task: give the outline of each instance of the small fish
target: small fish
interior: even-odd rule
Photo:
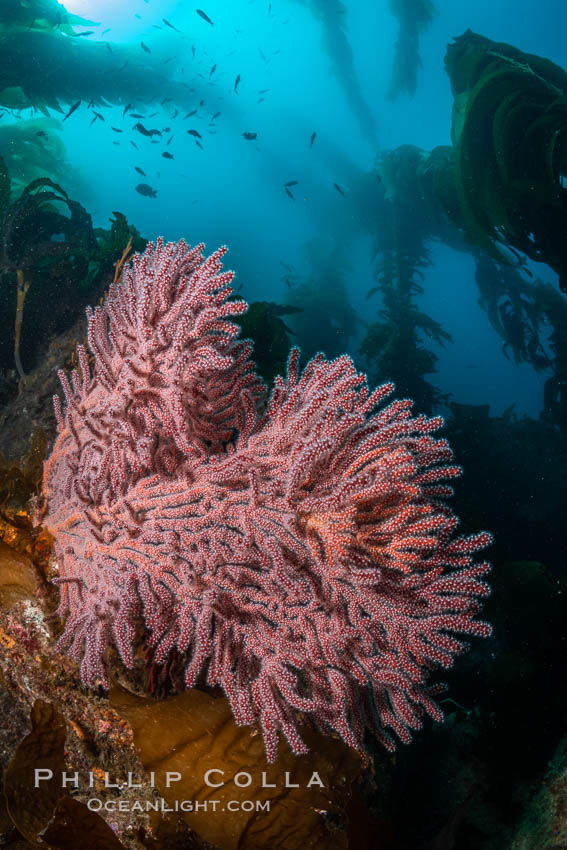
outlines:
[[[141,20],[141,15],[140,15],[136,13],[135,12],[134,17],[135,17],[140,20]]]
[[[205,103],[204,99],[202,100],[201,100],[199,105],[201,106],[199,107],[203,107]]]
[[[106,28],[108,29],[103,30],[101,34],[102,37],[104,35],[111,31],[111,28]]]
[[[192,116],[192,115],[196,114],[197,110],[198,109],[195,109],[185,115],[183,120],[187,119],[187,118]]]
[[[161,157],[172,160],[174,159],[174,157],[171,153],[167,152],[163,152]]]
[[[345,192],[344,191],[338,184],[334,183],[333,184],[333,185],[338,192],[343,196],[345,196]]]
[[[211,20],[205,12],[199,9],[196,9],[196,13],[204,20],[212,26],[214,25],[213,21]]]
[[[68,112],[62,120],[63,122],[65,121],[77,110],[81,103],[81,100],[79,100],[75,103],[74,103]]]
[[[242,135],[245,139],[249,140],[253,140],[257,138],[257,133],[255,132],[243,132]]]
[[[75,37],[78,37],[89,36],[95,33],[93,32],[95,31],[85,31],[83,32],[79,33],[75,33],[71,34]]]
[[[121,133],[123,132],[123,130],[115,127],[111,125],[111,128],[114,132]]]
[[[259,90],[258,93],[259,94],[261,95],[269,92],[270,91],[269,87],[268,89]]]
[[[257,100],[257,102],[258,104],[263,102],[265,99],[266,98],[262,97]]]
[[[104,116],[100,113],[93,110],[95,116],[100,120],[104,122],[105,122],[105,120]]]
[[[204,150],[204,149],[201,143],[197,140],[195,140],[196,145],[202,150]]]
[[[310,139],[310,148],[312,148],[314,142],[316,137],[316,132],[313,132]]]
[[[124,118],[126,114],[131,108],[132,104],[128,104],[124,109],[123,111],[123,115],[122,117]]]
[[[140,175],[145,177],[146,175],[144,171],[139,167],[138,166],[134,166],[135,169]]]
[[[221,115],[221,112],[219,111],[215,113],[214,113],[211,119],[211,121],[213,121]]]
[[[284,184],[284,188],[294,186],[298,184],[298,181],[296,180],[291,180],[293,181],[289,181]]]
[[[210,80],[212,76],[215,71],[217,66],[215,62],[213,65],[209,74],[209,80]]]
[[[89,125],[89,127],[92,126],[97,119],[99,119],[99,115],[96,113],[95,112],[94,116]]]
[[[287,187],[285,187],[285,191],[288,196],[293,200],[295,200],[294,196],[291,192]]]
[[[41,130],[39,131],[37,131],[35,135],[39,137],[46,138],[48,138],[48,134],[45,131]]]
[[[154,129],[147,130],[142,124],[138,122],[133,128],[139,132],[143,135],[148,137],[152,137],[153,135],[157,135],[161,136],[161,131]]]
[[[139,183],[135,188],[138,193],[144,196],[153,198],[157,197],[157,191],[147,184],[143,183]]]
[[[180,33],[181,31],[178,29],[166,19],[164,18],[162,18],[163,23],[169,28],[175,31]]]
[[[179,113],[177,107],[176,109],[175,107],[174,112],[171,117],[172,120],[176,118],[177,117]]]
[[[148,53],[148,54],[152,52],[151,51],[149,47],[142,41],[140,44],[140,45],[144,51]]]
[[[173,135],[171,136],[170,137],[166,143],[166,144],[168,147],[174,137]]]
[[[130,117],[134,118],[139,119],[145,118],[145,115],[137,113],[130,113]]]
[[[192,52],[192,56],[194,59],[195,55],[195,48],[193,44],[191,47]]]
[[[138,146],[136,145],[134,141],[130,140],[130,144],[137,150],[139,150]]]
[[[143,135],[147,136],[151,136],[151,133],[139,122],[132,128],[139,132]]]
[[[195,129],[191,129],[186,132],[196,138],[201,139],[202,137],[200,133],[196,130]]]
[[[109,51],[109,52],[114,53],[114,52],[110,44],[111,43],[105,42],[106,46]]]
[[[235,80],[234,86],[234,90],[236,94],[237,92],[238,86],[240,82],[241,78],[241,76],[242,75],[238,74]]]
[[[167,97],[164,97],[160,103],[162,106],[171,101],[171,98]]]

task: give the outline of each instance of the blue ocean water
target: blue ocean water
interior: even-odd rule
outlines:
[[[118,68],[128,59],[131,69],[140,64],[139,96],[118,90],[118,101],[98,108],[106,120],[93,123],[87,93],[80,108],[57,131],[65,145],[67,160],[83,178],[73,196],[91,212],[95,226],[106,226],[112,210],[121,210],[145,237],[205,241],[209,250],[226,243],[229,247],[228,265],[236,270],[244,298],[281,302],[286,296],[284,263],[301,272],[304,262],[301,248],[315,239],[328,243],[323,252],[339,246],[348,266],[345,276],[349,299],[357,314],[369,322],[379,310],[379,299],[365,300],[375,269],[372,226],[366,223],[351,189],[361,175],[370,173],[380,152],[411,143],[427,151],[450,142],[452,95],[443,60],[447,44],[467,29],[567,65],[567,55],[561,25],[566,13],[560,0],[545,0],[535,6],[531,0],[464,3],[439,2],[430,27],[419,38],[420,63],[414,97],[403,93],[394,101],[386,99],[399,25],[387,2],[320,0],[233,0],[210,0],[204,9],[214,26],[197,14],[194,5],[163,0],[113,2],[69,0],[65,8],[97,23],[76,28],[77,32],[93,31],[84,41],[108,43],[108,57]],[[529,363],[515,363],[503,354],[503,343],[478,305],[472,258],[434,240],[431,266],[426,269],[421,306],[453,336],[453,344],[431,346],[439,358],[433,383],[459,403],[489,403],[495,415],[514,405],[517,413],[537,416],[543,405],[543,385],[550,372],[536,374]],[[156,143],[133,130],[134,118],[121,116],[127,99],[133,113],[154,114],[149,123],[158,128],[171,127]],[[143,197],[134,189],[141,180],[135,165],[148,175],[142,179],[158,192],[156,197]],[[98,87],[101,95],[116,93],[110,72]],[[152,67],[165,79],[158,92],[151,92]],[[556,273],[543,265],[537,275],[556,286]],[[362,332],[362,324],[349,342],[350,353],[356,354]],[[192,127],[201,134],[201,150],[187,130]],[[293,200],[286,194],[282,184],[294,180]],[[243,139],[244,131],[258,134],[254,140]]]

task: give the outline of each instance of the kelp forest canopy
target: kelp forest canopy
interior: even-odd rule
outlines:
[[[410,390],[429,408],[441,400],[438,393],[423,377],[435,370],[435,353],[422,348],[425,337],[445,346],[450,338],[432,319],[427,320],[416,307],[416,297],[422,292],[423,268],[429,264],[428,245],[439,239],[454,248],[473,254],[481,306],[503,342],[503,353],[517,362],[529,362],[537,371],[552,370],[545,383],[544,413],[563,429],[567,428],[567,364],[565,360],[566,300],[552,285],[534,279],[524,257],[549,265],[558,274],[560,290],[567,289],[567,73],[547,59],[525,54],[513,47],[467,32],[448,47],[445,63],[453,91],[452,147],[441,146],[428,153],[408,144],[381,154],[376,163],[383,187],[383,222],[376,240],[376,286],[369,294],[382,293],[381,322],[370,326],[362,348],[368,359],[409,388],[419,378],[422,387]],[[399,321],[391,320],[396,310]]]
[[[534,260],[547,263],[558,275],[562,291],[567,291],[567,185],[567,72],[549,60],[524,53],[509,45],[496,43],[469,31],[448,47],[445,62],[454,97],[452,136],[455,153],[455,177],[459,219],[471,237],[499,262],[506,256],[502,246],[509,246]]]
[[[374,379],[389,376],[429,411],[447,397],[425,379],[435,371],[437,355],[431,346],[450,346],[451,336],[418,306],[433,241],[441,240],[476,257],[480,303],[503,342],[505,355],[551,372],[544,401],[552,416],[561,418],[563,381],[566,367],[563,339],[565,299],[552,293],[549,285],[530,279],[523,257],[548,264],[558,274],[561,289],[567,288],[567,215],[565,177],[567,166],[567,72],[547,59],[523,53],[511,45],[497,43],[469,31],[448,46],[445,63],[453,94],[452,144],[426,153],[409,144],[378,154],[375,174],[354,176],[348,201],[374,238],[376,284],[368,295],[379,295],[381,304],[376,321],[368,323],[358,352]],[[86,100],[96,116],[106,105],[159,101],[167,81],[167,91],[180,105],[188,102],[188,87],[168,78],[151,54],[136,52],[136,62],[131,61],[133,46],[89,41],[81,29],[98,23],[69,14],[54,0],[9,0],[0,11],[0,108],[13,119],[0,125],[1,186],[0,211],[1,278],[0,296],[7,314],[13,316],[14,340],[4,336],[0,352],[1,368],[24,376],[47,337],[78,317],[92,286],[101,293],[131,236],[135,247],[146,244],[118,212],[109,231],[93,230],[87,210],[69,194],[84,194],[85,176],[67,164],[58,115],[65,117],[69,106]],[[282,323],[283,305],[270,307],[271,320],[279,322],[286,338],[297,333],[306,354],[320,348],[338,352],[352,344],[363,326],[349,303],[343,277],[344,257],[313,264],[308,278],[296,268],[281,276],[287,288],[286,309],[297,313]],[[365,134],[373,138],[376,128],[357,81],[348,36],[346,7],[340,1],[296,0],[321,24],[322,43]],[[414,94],[418,85],[419,41],[435,19],[436,9],[429,0],[389,0],[388,9],[400,24],[388,97]],[[42,299],[63,284],[67,294],[47,321],[40,317]],[[316,304],[322,321],[317,340],[305,332]],[[204,85],[196,76],[191,86],[193,101]]]

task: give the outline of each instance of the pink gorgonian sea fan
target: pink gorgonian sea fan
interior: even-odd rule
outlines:
[[[391,749],[396,735],[405,743],[426,715],[443,719],[428,678],[436,667],[450,667],[466,636],[488,636],[491,626],[475,618],[489,589],[483,579],[490,567],[473,559],[491,541],[488,533],[457,537],[458,521],[445,501],[453,492],[446,482],[460,475],[447,441],[433,436],[443,423],[440,417],[412,416],[410,400],[385,401],[394,389],[389,383],[372,392],[347,355],[328,362],[320,353],[299,372],[299,351],[291,351],[285,378],[278,377],[269,400],[251,359],[252,344],[238,339],[238,327],[230,318],[246,310],[246,302],[231,299],[232,272],[222,272],[223,247],[205,260],[202,248],[158,240],[133,260],[101,306],[87,313],[90,357],[82,346],[70,381],[61,373],[65,403],[55,402],[59,433],[44,471],[44,524],[54,537],[61,592],[59,614],[67,619],[59,645],[80,661],[85,684],[107,683],[107,649],[112,643],[127,666],[132,666],[136,623],[143,621],[157,663],[164,662],[174,648],[187,657],[186,683],[220,686],[228,698],[237,724],[261,725],[268,759],[276,757],[278,730],[283,732],[295,753],[305,752],[297,721],[307,718],[322,730],[335,730],[350,745],[361,750],[366,725]]]

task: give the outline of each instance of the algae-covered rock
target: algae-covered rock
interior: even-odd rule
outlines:
[[[520,826],[512,844],[511,850],[563,850],[567,845],[567,735],[559,744],[553,759],[539,789],[526,809]]]

